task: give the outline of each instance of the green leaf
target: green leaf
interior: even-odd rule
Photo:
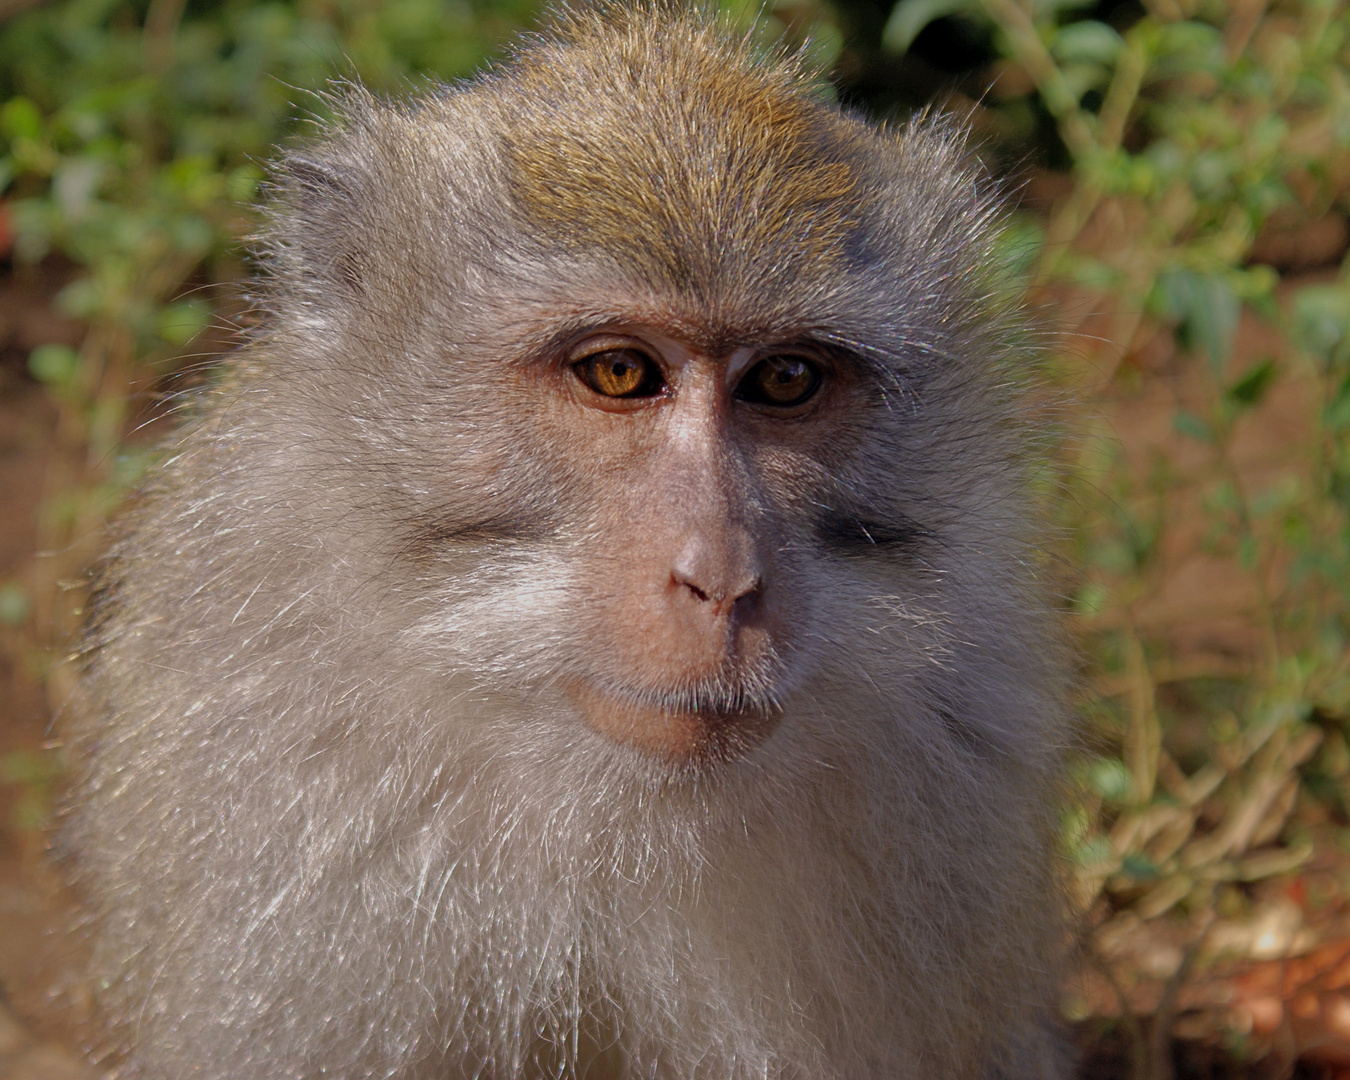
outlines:
[[[1032,0],[1031,13],[1033,21],[1039,24],[1054,22],[1061,13],[1080,9],[1090,6],[1094,0]]]
[[[122,492],[136,484],[159,457],[158,451],[134,447],[124,447],[114,461],[108,482],[121,498]]]
[[[1180,64],[1197,67],[1203,70],[1223,67],[1225,62],[1221,31],[1215,27],[1198,21],[1180,21],[1164,24],[1158,37],[1158,52],[1160,56],[1172,60],[1173,64],[1159,70],[1157,74],[1169,74],[1175,72]]]
[[[1052,55],[1061,62],[1095,64],[1109,66],[1114,64],[1124,43],[1120,35],[1107,24],[1092,19],[1066,25],[1055,33],[1051,45]]]
[[[171,345],[182,346],[188,343],[210,323],[213,314],[210,305],[200,300],[178,301],[166,306],[160,311],[157,320],[158,335]]]
[[[97,282],[89,278],[81,278],[72,282],[60,291],[55,298],[56,305],[59,310],[76,318],[87,319],[99,312],[104,302],[104,295]]]
[[[1091,788],[1105,799],[1117,803],[1124,803],[1130,798],[1133,782],[1129,771],[1121,761],[1113,758],[1101,758],[1092,764],[1088,776],[1088,782]]]
[[[263,178],[262,170],[252,164],[235,169],[226,178],[226,189],[229,199],[239,203],[251,203],[257,198],[259,186]]]
[[[1336,394],[1326,407],[1324,417],[1324,424],[1333,431],[1341,431],[1350,430],[1350,375],[1341,382]]]
[[[1107,85],[1111,74],[1107,67],[1094,63],[1065,63],[1060,70],[1063,84],[1069,95],[1075,100],[1079,100],[1090,90]]]
[[[953,14],[977,12],[981,10],[977,0],[900,0],[893,9],[882,33],[882,45],[885,50],[895,53],[904,53],[926,26],[937,19]]]
[[[62,386],[68,384],[73,378],[79,367],[78,355],[74,349],[66,345],[54,344],[46,344],[37,347],[29,355],[28,368],[33,377],[47,385]]]
[[[14,750],[0,756],[0,783],[9,784],[24,784],[45,783],[61,775],[63,771],[59,758],[49,751]]]
[[[1230,386],[1226,396],[1235,404],[1242,407],[1251,407],[1259,404],[1273,380],[1277,370],[1275,358],[1269,357],[1249,369]]]
[[[1075,613],[1087,616],[1095,615],[1101,612],[1106,606],[1109,594],[1105,586],[1100,583],[1089,583],[1081,587],[1076,593],[1073,599],[1073,609]]]
[[[81,221],[89,215],[107,170],[107,163],[95,157],[81,156],[64,160],[55,170],[52,180],[52,192],[54,200],[68,223]]]
[[[1140,853],[1127,854],[1122,860],[1120,872],[1131,878],[1144,881],[1155,879],[1159,877],[1159,868],[1152,860]]]
[[[1345,338],[1350,322],[1350,289],[1338,284],[1308,286],[1299,290],[1293,298],[1293,329],[1301,344],[1312,354],[1328,357]]]
[[[1006,261],[1005,266],[1009,273],[1019,278],[1026,278],[1032,270],[1043,248],[1045,236],[1044,226],[1042,222],[1030,214],[1011,214],[1005,221],[997,237],[1000,251]]]
[[[0,583],[0,623],[10,626],[20,626],[26,621],[31,607],[30,599],[24,587],[16,582]]]
[[[186,215],[176,222],[172,232],[172,240],[179,250],[192,253],[203,254],[210,249],[215,237],[210,225],[198,215]]]
[[[42,116],[36,105],[25,97],[15,97],[6,102],[0,109],[0,130],[12,140],[22,138],[37,140],[42,136],[44,125]]]
[[[1101,836],[1095,836],[1078,845],[1071,855],[1079,865],[1096,869],[1107,868],[1114,869],[1118,864],[1118,859],[1113,846],[1108,838]]]
[[[1183,345],[1189,348],[1203,348],[1216,371],[1222,370],[1230,355],[1241,306],[1236,292],[1226,277],[1199,273],[1188,268],[1174,268],[1159,275],[1156,284],[1157,301],[1167,314],[1180,321],[1179,334]]]
[[[1244,533],[1238,540],[1238,557],[1240,565],[1245,569],[1250,571],[1256,568],[1260,552],[1260,547],[1255,537]]]
[[[1195,414],[1185,410],[1178,410],[1173,417],[1173,428],[1177,433],[1205,442],[1213,442],[1213,434],[1205,420]]]

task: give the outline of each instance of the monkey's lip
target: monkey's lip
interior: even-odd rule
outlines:
[[[652,703],[636,695],[631,696],[602,689],[587,681],[578,679],[567,686],[583,721],[594,730],[615,742],[650,756],[673,762],[684,762],[700,759],[725,760],[742,756],[761,744],[776,728],[780,718],[778,710],[766,707],[701,707],[692,709]]]

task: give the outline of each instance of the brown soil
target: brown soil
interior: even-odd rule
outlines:
[[[0,628],[0,765],[11,763],[10,770],[0,769],[0,786],[0,1076],[8,1080],[71,1080],[92,1074],[69,1049],[86,1041],[80,1026],[88,1021],[89,1009],[80,973],[84,954],[79,936],[72,931],[76,904],[47,858],[45,833],[31,822],[50,806],[50,793],[42,779],[12,776],[12,764],[40,762],[49,741],[49,709],[18,634],[12,628]],[[0,583],[26,580],[35,560],[37,516],[51,444],[53,417],[41,390],[23,377],[8,356],[0,367]]]

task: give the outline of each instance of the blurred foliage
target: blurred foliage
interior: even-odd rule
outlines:
[[[1082,572],[1071,600],[1087,640],[1083,707],[1094,751],[1081,766],[1083,801],[1065,816],[1065,840],[1099,960],[1108,965],[1135,927],[1163,918],[1188,930],[1164,977],[1180,981],[1194,960],[1219,953],[1237,939],[1216,929],[1216,919],[1241,920],[1263,880],[1292,872],[1311,856],[1318,831],[1343,831],[1350,808],[1350,382],[1350,266],[1344,265],[1350,186],[1350,13],[1332,0],[1160,0],[1095,7],[1077,0],[900,0],[884,29],[883,45],[902,51],[935,20],[963,20],[987,36],[998,56],[976,126],[1002,142],[1035,147],[1038,131],[1051,133],[1033,153],[1068,174],[1018,235],[1039,234],[1027,281],[1034,297],[1077,320],[1056,373],[1097,423],[1068,447],[1067,480],[1056,507]],[[1158,1040],[1136,1057],[1137,1076],[1168,1074]]]
[[[1256,883],[1296,870],[1324,830],[1350,821],[1350,268],[1338,265],[1350,240],[1350,15],[1331,0],[1119,0],[888,0],[728,6],[768,36],[811,37],[823,61],[837,63],[843,95],[891,111],[941,92],[967,112],[994,160],[1020,162],[1031,179],[1008,231],[1033,298],[1070,322],[1053,374],[1092,419],[1066,443],[1063,479],[1051,498],[1074,566],[1067,602],[1086,642],[1082,702],[1090,747],[1080,767],[1082,799],[1064,815],[1064,839],[1094,946],[1104,959],[1132,926],[1168,919],[1190,929],[1188,949],[1168,975],[1179,980],[1219,919],[1239,919]],[[30,579],[0,587],[0,621],[49,652],[67,642],[78,623],[79,589],[62,589],[97,552],[100,525],[145,466],[146,452],[128,423],[195,355],[228,346],[230,326],[248,318],[243,249],[269,154],[325,106],[317,93],[336,75],[394,92],[421,77],[464,77],[531,18],[535,0],[61,0],[21,11],[0,24],[0,242],[10,244],[15,275],[55,266],[63,283],[56,302],[83,336],[34,348],[26,363],[57,409],[59,450],[40,524],[44,558]],[[0,764],[0,780],[48,786],[18,758]],[[52,698],[64,698],[63,668],[54,668]]]

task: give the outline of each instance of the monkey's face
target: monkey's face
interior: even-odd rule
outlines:
[[[628,79],[655,57],[606,52],[532,61],[525,77],[445,94],[404,115],[372,106],[341,151],[290,164],[294,220],[286,219],[277,247],[298,288],[282,320],[295,334],[296,423],[311,426],[316,408],[342,430],[332,436],[334,551],[355,534],[374,565],[399,564],[379,600],[408,645],[401,659],[440,678],[423,708],[472,734],[474,717],[437,703],[471,698],[548,740],[539,756],[619,744],[659,762],[697,762],[782,746],[782,760],[820,760],[819,744],[789,743],[789,730],[832,737],[844,727],[831,694],[895,703],[951,653],[956,588],[975,596],[993,537],[1013,535],[1001,398],[983,372],[1005,349],[981,302],[980,242],[957,234],[982,204],[952,145],[880,134],[755,69],[727,78],[726,50],[711,39],[671,53],[680,78]]]
[[[568,470],[581,484],[587,527],[575,570],[591,600],[577,610],[589,649],[566,687],[585,722],[612,738],[663,757],[683,757],[717,744],[747,746],[771,731],[788,622],[780,572],[784,536],[768,493],[768,469],[787,465],[820,426],[840,388],[824,359],[800,348],[744,346],[717,353],[643,326],[616,325],[585,333],[552,361],[527,372],[543,403],[548,445],[576,448],[588,467]]]
[[[532,420],[534,446],[543,448],[533,470],[552,476],[552,502],[565,504],[569,611],[562,612],[568,661],[555,683],[583,722],[609,738],[651,755],[673,761],[745,752],[771,734],[800,666],[799,632],[810,625],[811,596],[803,581],[801,503],[830,458],[840,455],[841,415],[856,409],[863,388],[845,360],[813,344],[787,340],[728,343],[675,326],[629,321],[594,325],[513,367],[516,393]]]
[[[405,552],[403,525],[411,523],[420,601],[413,645],[454,677],[453,696],[510,694],[515,736],[546,756],[600,737],[658,764],[658,771],[717,763],[781,744],[792,758],[817,753],[788,733],[837,731],[820,704],[839,689],[894,696],[869,670],[886,671],[891,682],[930,661],[915,639],[919,607],[904,610],[899,590],[931,591],[932,578],[921,558],[912,479],[922,475],[926,428],[910,409],[898,409],[899,376],[846,347],[852,337],[809,312],[775,312],[765,301],[717,309],[580,269],[555,273],[567,286],[511,305],[486,288],[471,309],[491,316],[475,323],[462,307],[446,319],[426,316],[424,336],[407,350],[422,362],[390,367],[399,385],[376,384],[383,423],[371,452],[398,464],[406,502],[381,520]],[[391,408],[404,384],[418,406]],[[893,467],[898,454],[906,454],[908,479]]]

